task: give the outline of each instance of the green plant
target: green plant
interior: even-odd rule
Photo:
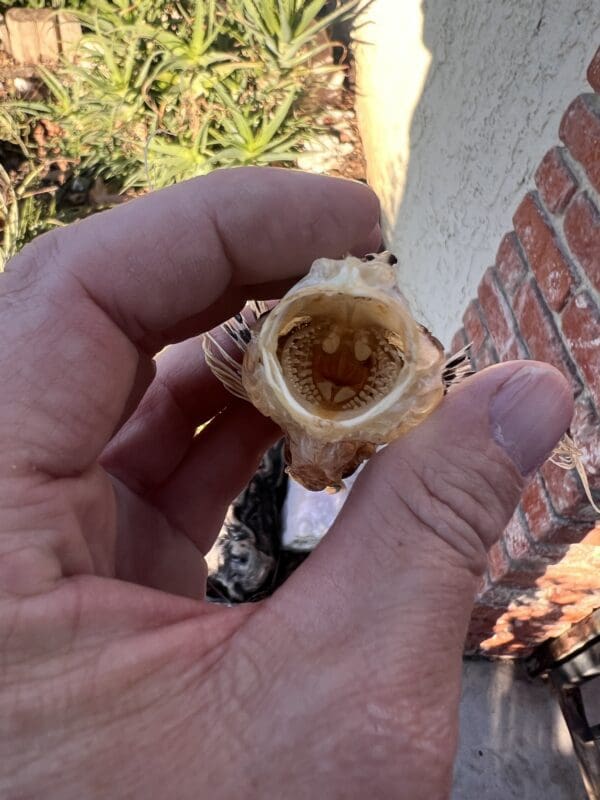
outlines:
[[[28,129],[24,127],[24,122],[23,115],[18,113],[18,109],[16,105],[10,110],[6,107],[0,106],[0,141],[5,141],[17,148],[26,157],[30,156],[27,144]]]
[[[21,8],[29,8],[38,9],[42,8],[69,9],[77,9],[87,0],[0,0],[0,9]]]
[[[272,113],[264,110],[253,115],[245,115],[232,96],[228,94],[225,88],[216,85],[215,90],[226,111],[221,122],[222,131],[213,131],[213,138],[222,146],[219,155],[221,161],[237,164],[265,164],[275,162],[293,161],[297,155],[296,147],[301,142],[301,132],[285,126],[285,122],[297,94],[297,89],[291,89]]]
[[[162,187],[225,166],[274,163],[293,164],[306,141],[315,134],[315,119],[302,110],[303,102],[337,66],[318,58],[331,45],[322,37],[329,24],[356,12],[365,0],[345,0],[327,14],[327,0],[77,0],[46,0],[45,6],[69,7],[81,22],[84,31],[73,63],[65,62],[52,69],[40,67],[39,75],[45,86],[45,96],[33,102],[15,101],[5,103],[0,119],[0,139],[4,137],[2,127],[14,127],[10,135],[27,157],[32,158],[31,138],[40,120],[50,132],[46,151],[92,176],[111,180],[123,191]],[[19,211],[21,220],[34,213],[33,202],[25,215]]]
[[[36,182],[41,168],[32,171],[15,189],[6,170],[0,165],[0,230],[3,234],[0,246],[0,273],[10,258],[18,252],[27,242],[61,222],[53,217],[55,208],[54,199],[42,189],[32,189]]]
[[[347,18],[364,4],[364,0],[349,0],[326,15],[321,14],[327,4],[322,0],[264,0],[239,0],[236,4],[240,9],[244,24],[252,35],[260,48],[265,48],[281,70],[292,70],[305,65],[329,47],[329,42],[319,41],[319,35],[333,23]]]

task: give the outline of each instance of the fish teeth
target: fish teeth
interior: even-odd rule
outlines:
[[[339,483],[380,445],[387,443],[420,422],[433,410],[443,395],[443,347],[416,323],[398,286],[398,270],[387,254],[365,261],[350,256],[344,260],[318,259],[306,275],[271,312],[256,323],[242,366],[242,384],[252,403],[281,426],[288,440],[288,466],[290,474],[310,489],[321,489]]]

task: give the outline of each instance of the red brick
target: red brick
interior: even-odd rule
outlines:
[[[523,257],[520,245],[515,233],[511,231],[503,237],[496,255],[495,264],[498,276],[504,290],[508,297],[512,298],[519,287],[522,283],[527,273],[527,265]]]
[[[600,291],[600,214],[590,199],[588,195],[584,193],[577,196],[569,206],[564,221],[564,230],[569,246],[596,288]]]
[[[475,592],[475,596],[476,600],[484,593],[488,590],[491,585],[491,581],[487,572],[478,579],[477,587]]]
[[[473,610],[465,643],[465,651],[468,653],[474,653],[479,652],[482,642],[489,639],[494,633],[497,624],[497,620],[502,616],[503,608],[499,606],[487,605],[482,603],[478,603]],[[511,637],[507,629],[503,630],[500,628],[498,632],[507,634],[510,641]]]
[[[561,619],[561,607],[549,602],[539,616],[513,619],[513,629],[516,646],[512,649],[513,653],[524,649],[528,645],[538,645],[548,639],[558,636],[568,628],[569,624]]]
[[[570,623],[565,617],[565,608],[550,601],[545,593],[539,591],[537,587],[533,586],[525,590],[519,588],[511,589],[504,587],[508,595],[503,611],[489,627],[489,632],[487,638],[485,627],[486,616],[482,613],[475,617],[475,624],[470,628],[468,640],[472,647],[477,644],[477,651],[492,655],[500,655],[517,657],[525,655],[531,650],[532,646],[560,633],[568,627]],[[488,607],[482,607],[482,612],[487,610],[487,618],[492,621],[495,615],[494,604]]]
[[[511,310],[496,281],[494,268],[488,268],[478,288],[478,296],[481,310],[484,314],[487,328],[494,343],[499,361],[526,358],[527,352],[520,341],[515,322]]]
[[[537,580],[543,573],[547,565],[539,559],[517,562],[512,565],[511,569],[499,577],[495,584],[499,585],[509,587],[519,591],[525,591],[535,585]]]
[[[535,182],[543,201],[550,212],[555,213],[562,213],[577,189],[577,180],[566,163],[562,154],[562,148],[554,147],[546,153],[535,174]]]
[[[542,467],[541,471],[551,504],[558,514],[563,517],[578,521],[593,520],[596,515],[586,496],[582,485],[575,470],[564,470],[549,461]]]
[[[560,549],[563,545],[578,544],[588,532],[592,520],[559,517],[553,508],[543,480],[539,476],[528,485],[522,496],[521,505],[532,539],[536,544],[527,556],[529,560],[547,559],[551,562],[556,561],[564,555]]]
[[[556,311],[561,310],[567,301],[574,283],[573,276],[566,257],[559,246],[554,232],[538,203],[535,194],[529,193],[520,204],[513,218],[516,231],[530,265],[534,272],[541,290],[549,306]]]
[[[553,321],[540,296],[534,281],[530,280],[524,284],[517,293],[514,303],[514,312],[521,332],[532,358],[552,364],[562,372],[571,382],[577,394],[581,387],[578,380],[574,376],[573,367],[559,337]]]
[[[588,520],[565,519],[559,524],[553,532],[552,538],[548,540],[556,543],[579,544],[588,533],[592,521]]]
[[[600,607],[600,547],[573,545],[569,547],[540,547],[538,557],[542,559],[542,553],[550,552],[542,569],[529,585],[495,584],[479,598],[474,608],[465,647],[468,652],[517,657],[525,655],[536,645],[567,630],[570,625],[586,617],[595,608]]]
[[[587,76],[588,81],[596,93],[600,94],[600,47],[599,47],[588,67]]]
[[[487,554],[488,566],[488,573],[491,581],[496,582],[502,579],[510,570],[510,560],[507,555],[505,549],[501,540],[492,545]]]
[[[582,292],[570,301],[562,315],[562,328],[564,336],[575,359],[587,383],[587,387],[595,403],[597,409],[600,408],[600,313],[598,307],[587,292]]]
[[[578,522],[593,521],[597,518],[597,514],[590,503],[575,469],[564,470],[548,461],[541,470],[549,497],[552,505],[559,515]],[[571,435],[580,452],[590,489],[597,495],[596,503],[600,506],[600,421],[585,392],[575,403],[575,410],[570,429]]]
[[[581,163],[590,181],[596,190],[600,192],[600,96],[592,94],[583,94],[573,101],[565,113],[561,121],[559,133],[561,139],[567,146],[573,157]]]
[[[474,656],[478,654],[479,650],[479,638],[471,636],[469,631],[466,636],[463,648],[463,651],[466,656]]]
[[[450,355],[456,353],[466,345],[467,341],[464,329],[461,328],[460,330],[456,332],[451,342],[449,352]]]
[[[498,618],[502,615],[503,609],[502,607],[489,606],[478,604],[473,610],[469,628],[472,634],[479,634],[483,636],[488,636],[493,629]]]
[[[518,560],[511,561],[510,569],[498,580],[497,585],[525,590],[539,584],[539,580],[543,578],[548,569],[563,559],[567,553],[570,545],[566,544],[537,544],[530,544],[530,549],[524,557]]]
[[[595,525],[582,540],[580,544],[586,545],[590,544],[596,546],[600,545],[600,522],[597,522]]]
[[[584,599],[585,592],[580,591],[563,587],[557,587],[548,591],[548,599],[553,603],[560,606],[567,605],[573,605],[580,602]]]
[[[550,537],[556,526],[555,516],[547,500],[544,486],[541,481],[540,477],[536,477],[528,483],[522,495],[521,504],[531,535],[536,541],[543,541]]]
[[[522,509],[518,508],[513,515],[511,519],[503,532],[502,537],[508,557],[513,560],[518,560],[528,556],[532,549],[533,543],[530,537],[523,513]]]
[[[498,363],[498,357],[494,347],[488,339],[477,353],[472,353],[472,362],[476,371],[480,371],[489,366]]]
[[[465,332],[468,342],[472,343],[472,352],[476,353],[482,346],[487,337],[487,332],[483,326],[476,301],[472,301],[468,306],[463,316],[463,323]]]
[[[478,606],[489,608],[494,608],[502,610],[506,609],[514,600],[518,593],[515,590],[505,586],[493,585],[488,590],[482,597],[478,599]]]
[[[575,410],[570,430],[575,443],[581,452],[583,463],[591,490],[600,490],[600,419],[589,400],[587,393],[579,398],[575,404]]]
[[[538,581],[538,586],[545,588],[556,586],[565,586],[582,593],[599,593],[595,601],[600,607],[600,547],[595,544],[571,544],[562,560],[549,565],[544,574]]]
[[[482,321],[482,317],[480,313],[477,301],[472,301],[467,308],[463,317],[464,328],[467,342],[472,344],[470,353],[473,366],[476,370],[480,370],[491,364],[497,363],[498,359],[492,344],[488,333]]]
[[[519,594],[532,588],[544,574],[548,568],[563,557],[567,550],[568,545],[533,545],[528,556],[517,561],[511,561],[510,568],[503,574],[499,576],[494,586],[502,587],[513,590],[514,599],[518,598]]]

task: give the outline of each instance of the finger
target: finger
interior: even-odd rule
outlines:
[[[544,461],[569,424],[573,407],[572,393],[565,379],[551,367],[529,361],[495,366],[454,388],[427,421],[377,455],[359,477],[337,521],[320,546],[272,599],[279,619],[294,633],[295,641],[317,650],[325,640],[336,653],[337,663],[345,664],[348,691],[361,687],[361,703],[384,709],[388,741],[408,746],[417,764],[426,764],[429,793],[406,790],[409,796],[443,796],[439,789],[450,780],[457,721],[462,650],[477,581],[485,566],[485,550],[498,538],[514,510],[527,475]],[[438,764],[432,756],[437,752],[448,754]]]
[[[3,333],[0,364],[4,378],[0,391],[3,437],[0,465],[11,475],[34,470],[57,475],[71,475],[84,469],[98,456],[122,416],[137,373],[140,350],[153,354],[167,342],[207,329],[225,313],[230,292],[237,302],[248,287],[267,288],[305,272],[315,258],[322,256],[338,257],[349,250],[378,244],[378,204],[372,192],[361,184],[275,169],[239,169],[217,173],[167,189],[39,238],[11,263],[2,278],[3,297],[0,310]]]
[[[195,337],[167,348],[156,360],[156,375],[134,412],[101,454],[101,463],[105,468],[135,492],[144,493],[164,482],[184,457],[191,444],[198,427],[219,413],[233,398],[207,366],[203,355],[201,337]]]
[[[200,336],[170,346],[160,353],[156,360],[157,367],[155,377],[132,415],[104,449],[100,462],[110,473],[136,492],[143,493],[165,482],[187,452],[199,426],[211,419],[233,401],[233,397],[207,366]],[[230,336],[219,326],[211,331],[211,335],[234,360],[240,362],[243,354]],[[255,316],[246,310],[240,312],[250,324]],[[269,300],[266,307],[273,307],[277,301]]]
[[[203,555],[183,531],[178,530],[145,499],[117,480],[113,480],[113,484],[117,506],[118,526],[115,555],[115,576],[121,580],[158,589],[171,594],[201,599],[205,592],[207,568]]]
[[[330,576],[336,576],[340,590],[348,596],[370,591],[375,603],[386,590],[397,592],[406,569],[406,558],[410,559],[409,572],[417,566],[430,567],[439,581],[441,567],[464,574],[469,587],[460,608],[466,613],[471,602],[470,590],[485,567],[485,551],[499,537],[516,506],[527,475],[544,461],[570,422],[573,406],[572,393],[564,377],[555,368],[535,362],[512,362],[487,369],[454,388],[426,421],[375,456],[358,478],[340,516],[298,581],[315,579],[325,568]],[[348,582],[347,571],[360,567],[361,576]],[[378,592],[372,593],[376,569]],[[448,609],[451,616],[457,608]],[[419,603],[428,602],[420,596]]]
[[[255,472],[264,453],[282,434],[273,422],[260,414],[250,405],[242,401],[236,401],[214,420],[199,434],[183,460],[165,484],[150,495],[152,503],[159,509],[174,528],[185,533],[203,553],[208,552],[218,533],[230,503],[242,490]]]

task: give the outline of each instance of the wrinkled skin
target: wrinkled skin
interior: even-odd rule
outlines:
[[[339,257],[350,250],[361,256],[379,245],[378,204],[370,190],[358,184],[274,170],[236,170],[214,174],[152,195],[41,238],[21,252],[0,279],[0,644],[0,796],[8,798],[213,798],[442,798],[448,793],[455,750],[462,644],[486,548],[498,537],[517,500],[526,473],[542,460],[568,424],[572,404],[565,381],[551,368],[505,364],[466,381],[422,425],[371,460],[329,536],[275,596],[261,603],[229,609],[203,603],[204,559],[230,500],[237,494],[278,432],[252,408],[229,397],[205,367],[196,336],[234,313],[247,297],[276,297],[319,256]],[[498,429],[498,396],[508,387],[514,408]],[[198,424],[216,417],[199,435]]]

